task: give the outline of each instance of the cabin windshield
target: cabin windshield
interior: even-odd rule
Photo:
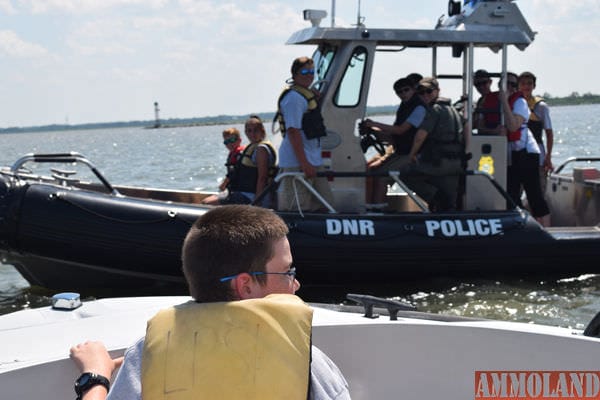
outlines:
[[[328,72],[331,66],[336,53],[336,48],[332,46],[326,44],[319,46],[313,55],[313,58],[316,69],[315,78],[315,82],[314,86],[317,90],[322,91],[326,82],[325,79]]]
[[[363,84],[363,79],[367,64],[367,52],[366,48],[362,46],[358,46],[354,50],[351,58],[346,67],[342,78],[334,96],[334,104],[339,107],[354,107],[358,105],[360,101]]]

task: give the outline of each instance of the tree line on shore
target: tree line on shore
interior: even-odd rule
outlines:
[[[142,120],[118,122],[93,123],[70,125],[72,124],[56,124],[40,126],[0,128],[0,133],[43,132],[47,131],[70,130],[103,129],[132,127],[155,128],[167,128],[193,126],[239,124],[243,124],[247,116],[243,115],[219,115],[205,117],[161,119],[159,127],[155,126],[156,121],[152,120]],[[550,106],[558,106],[592,104],[596,104],[600,103],[600,95],[590,93],[580,94],[574,91],[571,95],[564,97],[554,97],[548,93],[544,93],[543,97]],[[396,111],[397,105],[389,105],[387,106],[371,106],[367,107],[367,115],[371,116],[373,115],[392,114]],[[271,121],[274,115],[274,112],[257,114],[265,121]]]

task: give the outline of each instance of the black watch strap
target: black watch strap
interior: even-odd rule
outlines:
[[[110,387],[110,383],[108,379],[101,375],[89,372],[85,372],[76,380],[74,385],[74,389],[77,395],[76,399],[81,400],[83,394],[93,387],[97,385],[101,385],[105,387],[108,393]]]

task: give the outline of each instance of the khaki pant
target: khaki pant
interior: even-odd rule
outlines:
[[[430,207],[434,206],[435,211],[447,211],[456,210],[459,184],[459,175],[463,170],[460,159],[450,159],[442,158],[439,163],[435,165],[431,163],[423,162],[416,164],[410,164],[404,167],[401,173],[400,179],[412,190],[429,203]]]
[[[312,211],[327,210],[326,206],[320,201],[307,189],[303,183],[295,181],[294,177],[288,177],[281,180],[278,192],[278,211],[298,211],[298,204],[302,211]],[[321,177],[314,178],[304,178],[329,204],[333,206],[333,196],[327,178]],[[301,168],[281,168],[279,172],[299,172]],[[316,168],[318,172],[326,171],[324,167],[321,166]]]

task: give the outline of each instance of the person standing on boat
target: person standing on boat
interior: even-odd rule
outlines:
[[[506,91],[500,90],[499,97],[503,110],[505,122],[504,132],[507,137],[508,142],[509,162],[507,170],[507,192],[518,206],[522,206],[521,199],[521,186],[525,189],[532,215],[544,226],[550,226],[550,212],[541,190],[539,171],[539,165],[540,149],[538,144],[527,125],[530,113],[527,102],[523,96],[518,90],[518,78],[516,74],[508,71]]]
[[[439,99],[440,88],[437,79],[429,76],[420,81],[418,89],[423,101],[430,106],[425,117],[416,134],[409,154],[411,163],[405,167],[401,173],[401,177],[406,184],[427,202],[432,210],[440,212],[456,210],[460,175],[464,173],[463,162],[465,152],[463,131],[464,121],[457,111],[451,105],[449,99]]]
[[[553,147],[553,131],[549,108],[543,98],[533,95],[533,91],[536,87],[536,76],[530,72],[522,72],[518,78],[519,90],[523,95],[527,101],[530,112],[530,117],[528,123],[528,127],[531,131],[540,149],[540,173],[542,193],[545,192],[547,174],[554,169],[551,159]],[[545,132],[546,140],[546,146],[544,146],[543,135]]]
[[[318,102],[318,94],[309,88],[314,79],[314,61],[308,57],[299,57],[294,60],[291,67],[291,86],[285,88],[279,97],[278,104],[278,109],[275,119],[279,124],[283,137],[279,150],[279,160],[280,172],[303,172],[306,179],[314,188],[328,203],[332,204],[333,196],[326,177],[316,177],[317,172],[324,171],[322,156],[321,138],[326,135],[326,131]],[[302,210],[313,211],[324,209],[324,205],[302,184],[295,181],[294,177],[286,177],[281,181],[278,191],[278,209],[282,211]]]
[[[402,167],[410,162],[409,155],[417,129],[423,121],[426,114],[426,107],[416,92],[414,82],[407,77],[397,80],[394,84],[394,91],[402,101],[396,113],[396,118],[393,125],[386,124],[368,119],[364,121],[363,126],[373,130],[377,139],[393,143],[394,152],[389,156],[381,158],[377,164],[370,163],[370,171],[384,172],[397,171]],[[375,178],[371,193],[367,193],[367,203],[384,203],[390,178]]]
[[[86,386],[91,378],[96,383],[80,395],[79,400],[107,399],[108,381],[85,373],[92,373],[109,378],[117,367],[123,363],[108,394],[108,400],[122,399],[133,400],[164,398],[166,390],[171,389],[167,398],[174,400],[191,398],[228,399],[259,398],[294,399],[350,399],[347,383],[337,366],[322,352],[311,344],[312,309],[293,294],[301,287],[295,276],[285,222],[271,210],[247,205],[227,205],[210,210],[196,221],[185,238],[182,250],[183,270],[193,301],[163,310],[149,321],[145,336],[125,352],[125,359],[112,360],[102,342],[85,342],[71,348],[71,356],[84,375],[77,381]]]
[[[491,88],[492,82],[490,75],[486,70],[480,69],[475,72],[474,77],[474,86],[481,96],[477,101],[474,118],[474,126],[477,130],[478,134],[487,135],[499,135],[502,133],[501,120],[501,114],[499,96],[499,91],[492,92]]]

